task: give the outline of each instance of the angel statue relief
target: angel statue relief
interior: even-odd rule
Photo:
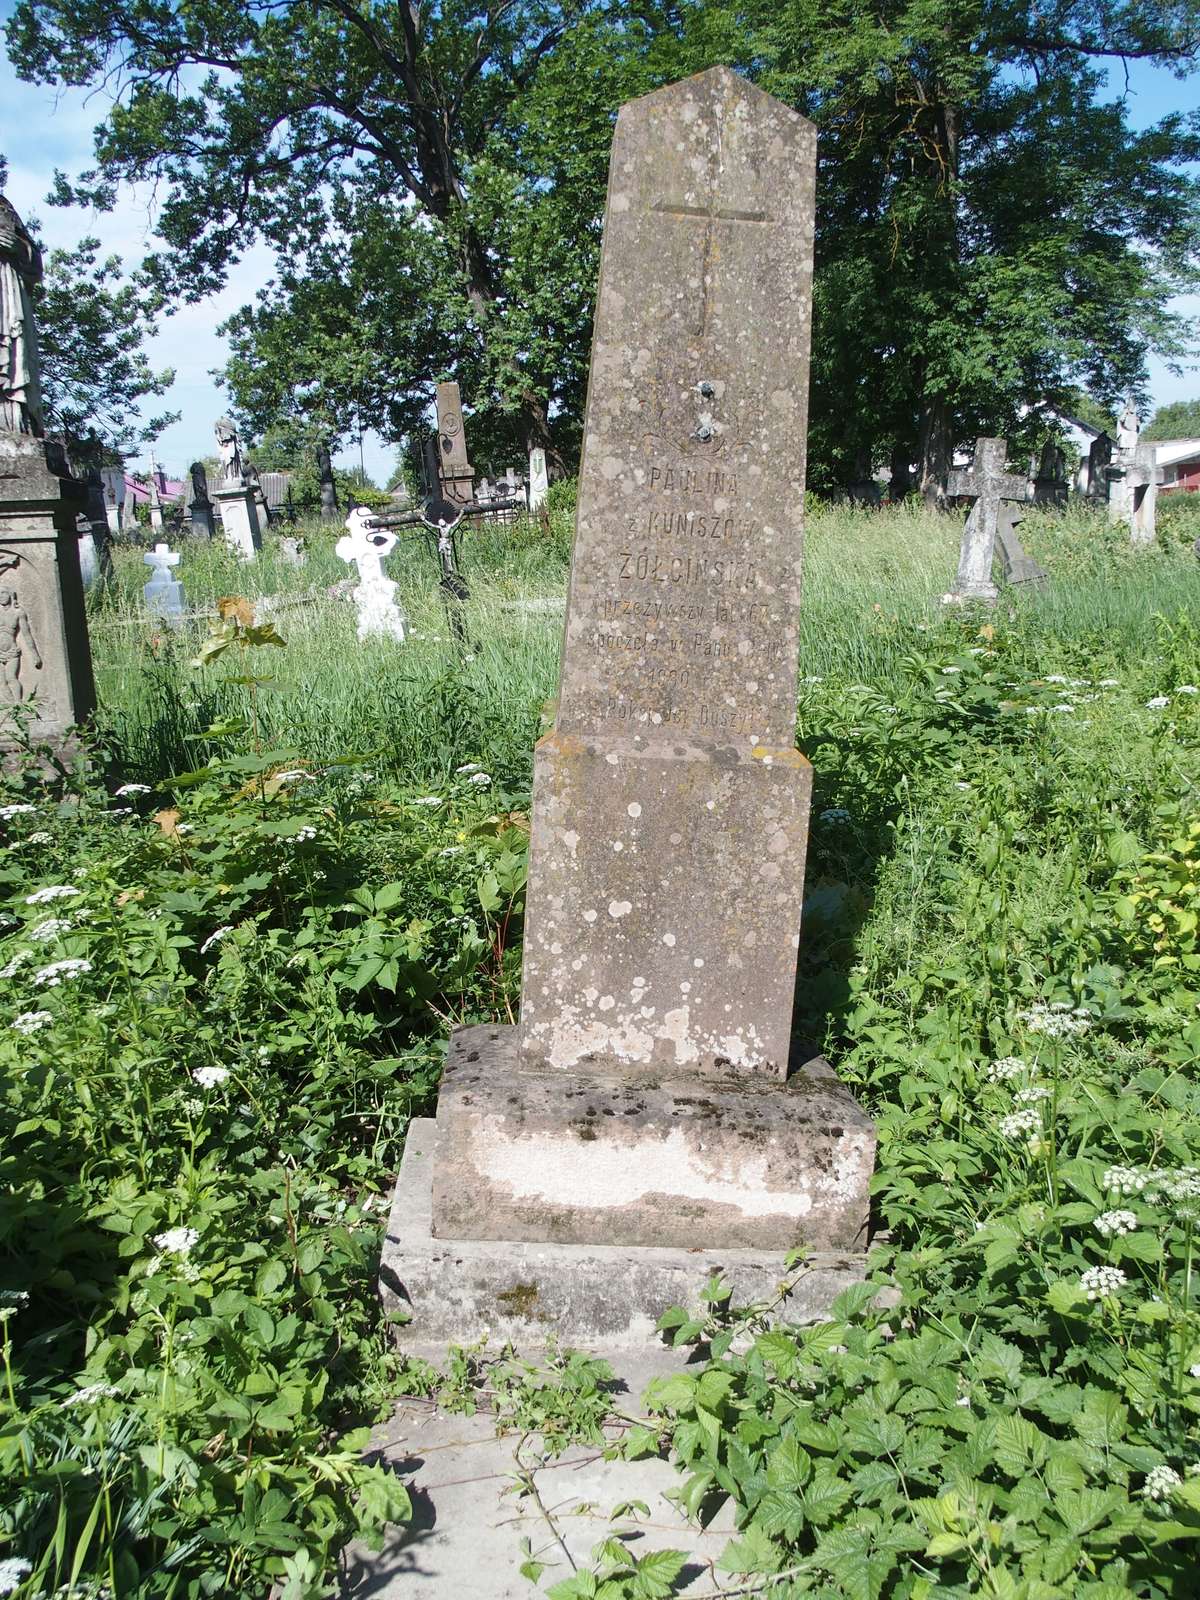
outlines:
[[[45,429],[39,375],[39,357],[31,294],[42,275],[42,256],[9,201],[0,194],[0,430],[42,437]]]
[[[228,417],[220,417],[215,424],[214,428],[223,475],[223,479],[226,484],[240,484],[243,480],[243,466],[240,443],[235,426]]]

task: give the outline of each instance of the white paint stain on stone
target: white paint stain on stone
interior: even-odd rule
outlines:
[[[632,909],[632,903],[624,900],[620,901],[614,900],[609,903],[608,910],[610,917],[617,919],[629,914]]]

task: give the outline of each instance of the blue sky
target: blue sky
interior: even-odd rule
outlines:
[[[0,149],[9,160],[8,197],[24,217],[36,216],[49,246],[71,246],[88,233],[99,238],[105,252],[114,251],[133,264],[152,246],[154,198],[147,185],[125,191],[114,213],[52,208],[43,203],[57,166],[73,173],[89,164],[93,128],[107,106],[100,94],[74,90],[60,92],[19,82],[0,49]],[[227,359],[227,345],[215,328],[271,277],[272,256],[263,246],[253,246],[243,255],[231,287],[164,320],[147,352],[156,368],[174,367],[175,383],[159,406],[182,412],[181,420],[163,433],[155,449],[159,460],[170,472],[182,472],[190,462],[213,451],[212,423],[227,404],[210,373]],[[1120,65],[1109,74],[1114,94],[1127,94],[1131,125],[1143,128],[1171,110],[1200,109],[1200,76],[1182,82],[1161,68],[1134,62],[1127,77]],[[1156,405],[1200,395],[1200,360],[1178,377],[1150,358],[1151,393]],[[379,482],[385,480],[394,459],[394,449],[370,434],[364,445],[364,463]],[[1189,296],[1177,304],[1185,313],[1200,317],[1200,296]],[[356,445],[337,458],[345,466],[358,462]],[[7,0],[0,0],[0,18],[8,12]]]

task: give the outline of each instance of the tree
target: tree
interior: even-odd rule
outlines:
[[[1153,440],[1200,438],[1200,399],[1172,403],[1159,407],[1155,412],[1151,421],[1141,434],[1144,439]]]
[[[19,0],[6,29],[10,52],[20,74],[35,81],[84,85],[104,79],[118,99],[98,133],[96,167],[72,183],[61,175],[56,197],[110,206],[121,180],[156,179],[164,191],[156,279],[163,291],[196,299],[224,282],[241,249],[257,234],[280,251],[281,280],[255,311],[237,319],[230,382],[244,417],[260,427],[281,412],[333,411],[338,433],[372,422],[394,439],[414,423],[415,387],[453,369],[480,415],[507,426],[513,441],[561,459],[550,416],[557,411],[577,428],[581,356],[568,347],[586,341],[594,276],[595,192],[582,213],[572,211],[570,190],[523,164],[517,146],[541,75],[576,34],[599,84],[576,81],[582,112],[572,131],[602,175],[614,105],[646,83],[623,70],[644,55],[654,28],[608,0],[455,0],[439,6],[335,0],[280,5],[271,0],[199,0],[188,6],[112,7],[107,0]],[[580,164],[569,143],[554,162],[561,175]]]
[[[1195,126],[1178,115],[1135,135],[1095,63],[1145,57],[1192,70],[1200,43],[1197,0],[1114,0],[1100,7],[1075,0],[973,0],[954,6],[922,0],[792,0],[781,10],[773,0],[750,13],[761,82],[814,117],[821,131],[811,446],[818,483],[846,482],[856,453],[918,463],[921,488],[934,493],[955,447],[978,433],[1004,432],[1028,448],[1044,426],[1039,413],[1062,406],[1077,385],[1111,406],[1122,392],[1144,387],[1146,347],[1173,358],[1183,353],[1186,327],[1166,310],[1169,296],[1196,280],[1200,187],[1181,164],[1200,156]]]

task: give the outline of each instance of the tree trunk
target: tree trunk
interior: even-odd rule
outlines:
[[[941,496],[944,483],[951,466],[952,442],[949,406],[943,396],[931,396],[923,392],[921,397],[919,423],[919,490],[928,506],[936,506]]]
[[[338,512],[336,489],[329,448],[323,444],[318,451],[318,464],[320,487],[320,514],[323,521],[331,521],[336,520]]]

